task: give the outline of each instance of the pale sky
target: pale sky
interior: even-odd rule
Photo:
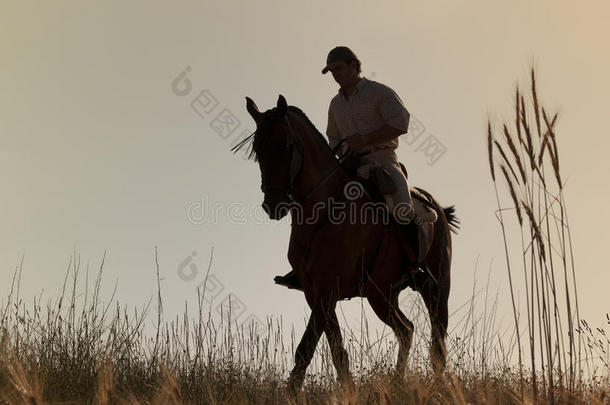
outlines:
[[[606,262],[609,215],[604,203],[608,198],[608,123],[610,7],[607,2],[521,1],[501,2],[478,1],[300,2],[272,1],[172,2],[130,1],[97,3],[77,1],[35,2],[3,1],[0,11],[0,133],[2,144],[0,151],[0,262],[3,278],[0,297],[5,301],[13,271],[25,254],[20,294],[29,301],[43,289],[47,297],[57,296],[71,255],[76,248],[84,268],[96,271],[107,249],[102,288],[107,299],[118,279],[117,299],[128,307],[141,306],[156,292],[155,245],[158,249],[166,319],[182,313],[185,300],[193,303],[214,246],[212,273],[224,287],[217,299],[232,293],[247,307],[241,317],[275,315],[301,330],[307,307],[302,294],[274,285],[273,276],[288,272],[289,217],[278,223],[256,221],[242,212],[238,220],[227,218],[232,206],[258,208],[262,200],[258,165],[230,153],[231,143],[243,132],[256,128],[245,108],[245,96],[252,97],[262,110],[274,107],[279,94],[303,110],[324,134],[328,104],[339,88],[330,75],[320,74],[330,48],[347,45],[361,58],[364,76],[392,87],[425,130],[421,139],[433,135],[447,150],[434,164],[414,146],[401,142],[397,156],[408,168],[411,182],[430,191],[444,206],[455,205],[462,230],[453,238],[451,309],[456,309],[470,297],[476,269],[477,286],[483,285],[491,265],[491,290],[500,289],[501,314],[510,324],[504,253],[486,151],[486,122],[488,113],[496,123],[511,117],[515,82],[527,87],[531,63],[537,68],[540,98],[548,110],[561,112],[556,128],[579,283],[581,314],[592,325],[601,324],[608,309],[607,288],[610,278]],[[225,108],[240,121],[234,132],[223,139],[210,125]],[[219,219],[188,220],[188,208],[202,204],[221,206]],[[187,67],[192,92],[182,97],[172,92],[172,81]],[[203,90],[215,103],[210,112],[199,116],[189,105]],[[194,250],[195,280],[183,280],[178,273]],[[341,304],[347,313],[359,313],[358,299]]]

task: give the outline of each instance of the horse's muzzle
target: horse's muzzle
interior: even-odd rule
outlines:
[[[290,210],[290,200],[287,196],[283,195],[280,199],[276,198],[272,199],[266,196],[262,204],[263,209],[270,219],[275,220],[280,220],[286,216]]]

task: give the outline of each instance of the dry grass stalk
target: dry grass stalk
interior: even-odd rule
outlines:
[[[523,184],[527,184],[527,179],[525,173],[525,171],[520,158],[517,150],[510,134],[505,123],[503,127],[505,138],[510,150],[514,157],[516,162],[522,178]]]
[[[549,147],[549,140],[555,124],[558,114],[559,113],[555,113],[555,114],[550,124],[549,125],[548,118],[544,109],[542,109],[544,119],[547,129],[545,132],[538,159],[538,165],[541,166],[545,148],[545,147]],[[554,148],[556,152],[556,143],[554,143]]]
[[[183,398],[181,390],[177,381],[173,374],[165,364],[161,364],[161,375],[158,381],[159,388],[153,403],[161,405],[179,405],[183,403]]]
[[[533,105],[535,113],[536,124],[538,136],[540,139],[541,135],[540,114],[538,101],[536,89],[536,82],[534,69],[532,67],[531,72],[531,88],[533,100]]]
[[[516,195],[514,187],[512,183],[506,170],[504,165],[501,165],[501,169],[508,184],[510,192],[510,194],[514,203],[519,223],[520,226],[522,226],[522,218],[521,211],[519,206],[519,202]]]
[[[548,147],[547,149],[549,154],[554,174],[555,177],[560,190],[563,188],[559,172],[558,160],[552,148]]]
[[[515,125],[517,133],[517,137],[520,143],[524,144],[522,137],[520,121],[520,94],[518,85],[516,85],[515,98]]]
[[[560,190],[564,188],[561,180],[557,146],[554,130],[553,129],[555,121],[557,117],[557,112],[550,123],[549,122],[546,112],[543,107],[543,116],[547,130],[550,135],[551,140],[553,145],[553,148],[548,147],[550,158],[551,156],[551,161],[554,172],[555,177],[559,186]]]
[[[535,170],[539,176],[539,181],[540,179],[542,183],[544,188],[546,188],[547,185],[546,184],[545,176],[542,174],[538,165],[536,165],[534,166]]]
[[[538,157],[538,165],[540,166],[542,165],[542,161],[544,154],[545,149],[548,144],[550,138],[550,134],[549,131],[546,131],[543,137],[540,150]]]
[[[554,133],[553,129],[557,118],[559,113],[555,113],[550,123],[549,122],[546,110],[542,107],[543,118],[545,122],[547,129],[545,132],[539,155],[539,159],[538,161],[541,165],[544,150],[547,145],[548,147],[549,138],[554,138]],[[555,152],[557,152],[556,141],[553,141],[553,147]]]
[[[26,371],[17,353],[13,352],[2,358],[0,363],[3,370],[6,374],[8,382],[0,393],[0,399],[8,405],[43,405],[43,382],[40,378],[38,372]]]
[[[514,170],[501,146],[501,145],[498,141],[494,140],[494,143],[499,151],[504,161],[504,162],[511,172],[518,185],[519,183],[519,179]]]
[[[542,241],[542,234],[536,219],[533,213],[531,208],[524,202],[522,200],[522,205],[526,213],[532,227],[534,231],[533,233],[533,237],[534,239],[538,239]]]
[[[107,357],[101,357],[98,362],[97,367],[98,372],[96,396],[96,404],[101,405],[108,405],[116,403],[117,400],[115,390],[115,382],[114,367],[111,360]]]
[[[490,121],[488,119],[488,138],[487,136],[488,144],[488,156],[490,168],[492,179],[495,183],[495,173],[493,159],[493,146],[492,139],[493,139]]]
[[[529,158],[531,170],[534,170],[535,164],[535,158],[533,148],[532,136],[527,118],[527,112],[526,114],[525,104],[523,96],[521,96],[521,124],[525,132],[527,142],[524,146],[527,154]]]

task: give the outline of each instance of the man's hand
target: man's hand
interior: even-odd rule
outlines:
[[[357,152],[361,150],[365,147],[367,146],[367,144],[363,135],[358,134],[354,134],[346,138],[346,142],[349,147],[352,151]]]

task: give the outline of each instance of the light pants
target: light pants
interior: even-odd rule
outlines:
[[[398,161],[397,156],[394,149],[388,148],[371,152],[362,158],[374,164],[378,164],[387,169],[391,176],[396,186],[397,190],[394,194],[387,194],[383,196],[390,212],[398,223],[409,223],[414,217],[414,212],[412,206],[412,199],[409,190],[409,186]]]

